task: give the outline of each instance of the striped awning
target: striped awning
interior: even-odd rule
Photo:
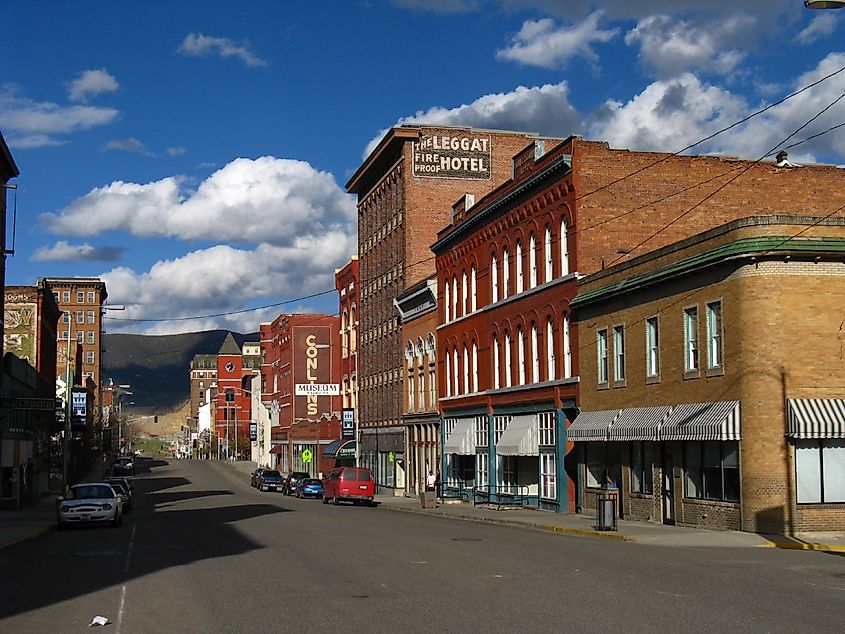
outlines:
[[[476,420],[472,417],[466,417],[457,419],[453,430],[446,440],[443,450],[443,454],[474,455],[476,450],[474,422]]]
[[[665,441],[680,440],[719,441],[741,440],[740,410],[739,401],[724,401],[720,402],[685,404],[681,404],[674,407],[666,420],[660,428],[660,438]]]
[[[658,407],[643,407],[624,409],[610,427],[609,432],[609,441],[658,441],[660,427],[672,409],[670,406],[660,406]]]
[[[590,412],[581,411],[566,431],[568,439],[576,442],[599,441],[606,441],[608,438],[608,431],[611,426],[619,415],[621,410],[616,409],[600,411]]]
[[[510,422],[496,445],[496,454],[503,456],[539,456],[539,422],[536,414],[528,415],[515,415]]]
[[[812,439],[845,438],[845,399],[788,399],[788,436],[797,439]]]

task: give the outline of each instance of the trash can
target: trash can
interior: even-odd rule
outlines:
[[[616,494],[602,493],[597,495],[596,517],[597,521],[595,529],[599,531],[618,531],[616,512]]]
[[[421,492],[420,493],[420,500],[422,508],[436,508],[437,504],[436,496],[436,492],[432,490],[426,490]]]

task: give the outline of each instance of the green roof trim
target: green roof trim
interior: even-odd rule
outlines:
[[[577,295],[570,304],[574,307],[580,307],[624,293],[630,292],[731,259],[776,254],[845,255],[845,238],[795,238],[791,236],[767,236],[737,240],[673,263],[659,269],[627,278]]]

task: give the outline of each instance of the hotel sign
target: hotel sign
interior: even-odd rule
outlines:
[[[434,135],[423,135],[413,145],[413,176],[418,177],[430,177],[487,180],[491,179],[491,138],[486,136],[438,134]]]

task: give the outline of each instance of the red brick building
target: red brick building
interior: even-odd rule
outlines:
[[[252,419],[250,386],[253,376],[260,373],[261,359],[259,355],[245,354],[235,341],[232,333],[228,333],[217,354],[216,365],[216,396],[215,431],[220,457],[250,455],[250,441],[249,430]]]
[[[440,229],[448,223],[451,203],[464,193],[471,192],[481,197],[511,176],[511,157],[537,135],[454,127],[402,126],[390,130],[347,183],[347,189],[358,196],[358,228],[360,268],[360,356],[358,360],[360,456],[366,466],[373,467],[379,487],[400,493],[405,487],[395,463],[405,457],[405,429],[402,424],[404,371],[401,325],[393,301],[408,288],[434,274],[434,263],[429,248]]]
[[[335,282],[339,300],[340,330],[340,383],[341,405],[347,418],[340,440],[349,441],[333,443],[323,451],[326,458],[337,458],[339,451],[343,457],[338,464],[351,466],[355,464],[355,457],[357,453],[357,442],[356,435],[358,416],[358,371],[359,279],[359,266],[357,256],[353,256],[349,263],[335,272]]]
[[[340,420],[341,404],[340,385],[341,353],[340,319],[337,315],[317,314],[282,314],[270,323],[261,324],[262,378],[262,402],[270,410],[272,455],[276,456],[276,467],[282,471],[307,471],[314,477],[326,472],[327,465],[334,466],[333,459],[323,458],[323,448],[340,437]]]

